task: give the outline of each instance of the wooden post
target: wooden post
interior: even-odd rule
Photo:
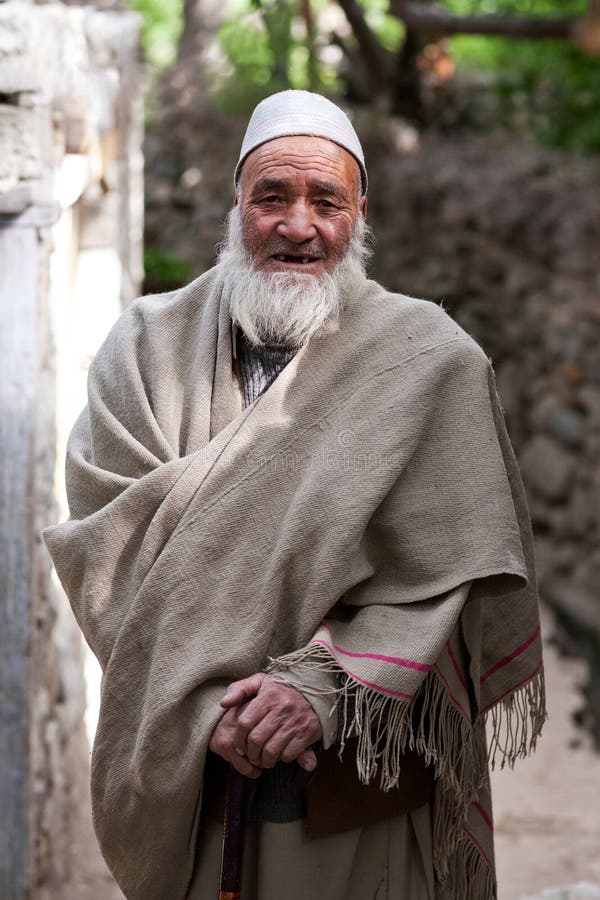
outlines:
[[[36,401],[35,395],[38,366],[38,281],[39,259],[38,236],[35,228],[0,228],[0,475],[2,490],[0,505],[0,897],[4,900],[24,900],[30,896],[31,834],[29,791],[30,748],[29,685],[31,634],[31,616],[34,576],[32,560],[34,539],[33,528],[33,470],[35,457]]]

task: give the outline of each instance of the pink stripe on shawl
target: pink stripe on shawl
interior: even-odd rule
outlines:
[[[467,685],[462,672],[459,667],[452,648],[450,639],[446,643],[446,648],[458,678],[465,690],[468,690]]]
[[[540,625],[538,624],[537,628],[531,636],[511,653],[494,665],[485,673],[481,676],[480,681],[482,683],[498,670],[506,665],[524,652],[534,641],[540,632]]]
[[[493,864],[484,850],[481,845],[474,836],[464,824],[463,829],[468,837],[477,848],[492,871],[494,871],[494,867]]]
[[[472,804],[493,834],[493,823],[490,817],[485,809],[482,804],[477,801]]]
[[[540,661],[533,672],[490,702],[486,707],[481,710],[482,715],[497,703],[501,701],[505,697],[517,690],[535,677],[539,673],[543,666],[543,661]]]
[[[432,667],[429,665],[410,660],[377,654],[365,653],[357,653],[346,650],[339,645],[333,644],[334,649],[343,654],[354,658],[371,659],[382,661],[403,667],[425,672],[429,672]],[[322,622],[321,626],[325,628],[331,636],[332,632],[331,628],[326,622]]]
[[[461,703],[454,695],[449,685],[447,680],[438,665],[433,666],[444,683],[448,692],[448,693],[455,704],[460,710],[469,723],[471,723],[471,715],[466,711],[464,707]]]
[[[392,690],[385,687],[361,678],[349,669],[343,666],[342,669],[355,680],[368,687],[385,694],[407,700],[411,700],[413,695],[406,693]],[[315,638],[309,643],[319,644],[323,645],[335,657],[335,646],[320,638]]]

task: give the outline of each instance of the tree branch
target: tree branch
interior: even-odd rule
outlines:
[[[204,57],[210,45],[214,42],[223,17],[223,5],[222,0],[184,0],[184,25],[179,44],[178,53],[178,61],[186,60],[201,68]]]
[[[338,0],[339,4],[343,10],[355,36],[363,59],[366,65],[371,96],[376,96],[386,92],[387,74],[383,51],[381,46],[366,22],[362,8],[355,0]]]
[[[301,0],[301,8],[306,30],[306,39],[308,54],[308,63],[307,68],[309,88],[312,92],[318,90],[318,70],[316,50],[316,30],[313,12],[311,4],[311,0]]]
[[[390,12],[403,21],[406,26],[422,33],[432,33],[439,36],[460,34],[498,35],[525,38],[560,38],[571,37],[575,25],[582,20],[578,17],[550,18],[541,18],[491,14],[467,16],[456,16],[439,7],[431,7],[421,3],[407,2],[403,0],[390,0]]]

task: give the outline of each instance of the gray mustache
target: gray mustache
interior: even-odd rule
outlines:
[[[319,243],[314,241],[308,244],[290,244],[286,242],[276,241],[278,242],[268,243],[265,249],[267,255],[286,255],[309,256],[319,258],[324,258],[326,254],[323,247]]]

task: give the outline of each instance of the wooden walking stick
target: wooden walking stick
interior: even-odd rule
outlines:
[[[227,773],[226,784],[224,822],[220,889],[219,900],[241,900],[241,891],[245,829],[245,799],[247,783],[247,778],[239,773],[230,765]]]

